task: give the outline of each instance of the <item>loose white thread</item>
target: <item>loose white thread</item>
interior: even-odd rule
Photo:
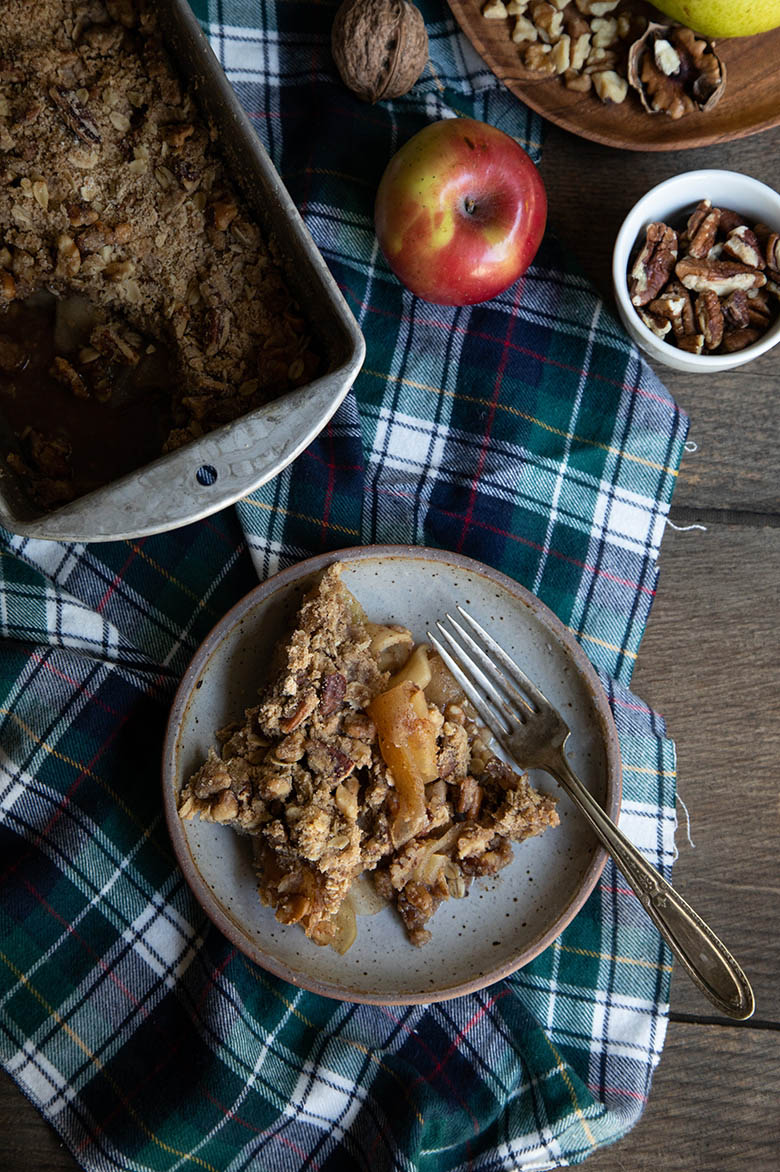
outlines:
[[[686,820],[686,834],[687,840],[691,848],[695,849],[695,844],[692,839],[691,832],[691,822],[688,808],[681,796],[678,789],[676,796],[677,801],[682,807],[684,811]]]
[[[684,450],[690,453],[698,451],[698,444],[692,440],[687,440],[684,445]]]
[[[667,519],[666,524],[677,532],[685,532],[693,530],[707,531],[707,527],[701,524],[695,523],[684,526],[679,526],[673,523],[671,520]]]

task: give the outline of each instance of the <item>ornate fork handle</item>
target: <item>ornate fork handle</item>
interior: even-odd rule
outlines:
[[[551,753],[541,767],[558,781],[578,807],[602,843],[612,856],[675,955],[704,994],[728,1016],[742,1020],[749,1018],[755,1009],[753,992],[744,972],[715,934],[668,882],[648,863],[605,813],[574,773],[562,749]]]

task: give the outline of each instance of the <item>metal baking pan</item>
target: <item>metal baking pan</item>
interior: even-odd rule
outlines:
[[[161,0],[158,16],[169,53],[205,117],[217,130],[220,150],[231,175],[266,237],[274,240],[289,283],[310,322],[326,362],[327,373],[203,437],[53,511],[42,513],[29,502],[10,468],[0,468],[0,524],[15,533],[39,538],[87,542],[125,539],[165,531],[201,519],[242,498],[278,474],[315,438],[337,409],[360,370],[365,354],[365,342],[358,326],[271,161],[249,121],[186,0]]]

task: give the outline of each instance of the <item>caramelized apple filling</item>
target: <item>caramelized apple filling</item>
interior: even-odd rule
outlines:
[[[474,876],[492,875],[512,861],[512,844],[558,823],[554,800],[534,790],[528,779],[495,757],[463,694],[439,658],[405,628],[368,622],[358,602],[339,579],[344,566],[335,563],[303,602],[292,635],[280,646],[276,671],[257,705],[246,710],[243,719],[217,732],[220,753],[213,749],[181,791],[179,816],[219,822],[251,836],[260,897],[284,924],[299,924],[311,940],[345,951],[355,939],[357,894],[369,876],[378,895],[397,908],[412,943],[420,945],[431,937],[426,924],[443,900],[464,897]]]

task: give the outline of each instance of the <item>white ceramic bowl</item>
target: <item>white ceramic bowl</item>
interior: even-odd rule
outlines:
[[[757,342],[741,351],[728,354],[696,355],[680,350],[658,337],[642,322],[630,300],[627,281],[629,262],[635,247],[650,222],[660,221],[674,225],[702,199],[710,199],[713,205],[733,209],[752,222],[762,222],[780,233],[780,194],[765,184],[749,176],[727,170],[703,169],[677,175],[656,186],[638,201],[621,226],[613,251],[613,284],[620,317],[632,338],[654,360],[680,371],[699,373],[710,373],[732,369],[751,361],[780,342],[780,316]]]

